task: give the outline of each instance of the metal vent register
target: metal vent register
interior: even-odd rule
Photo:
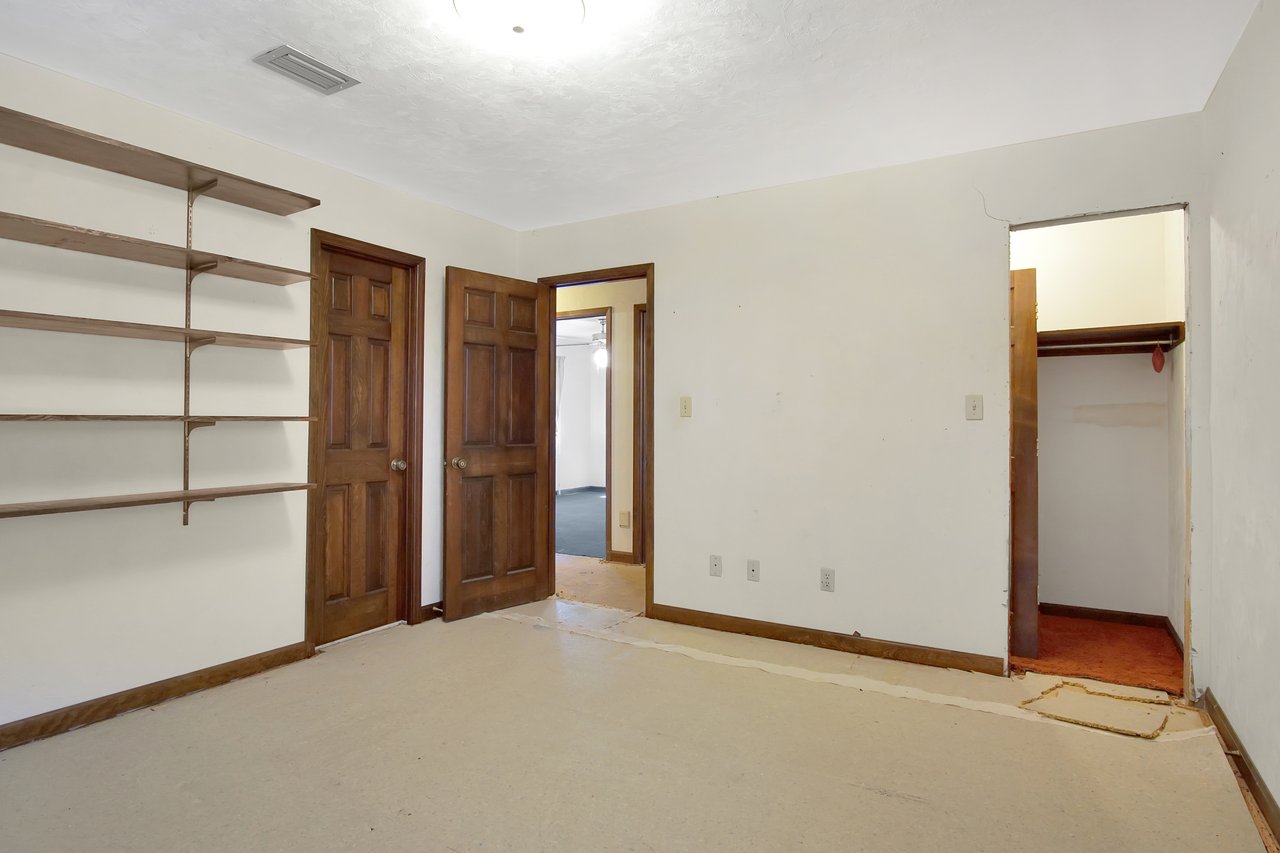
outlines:
[[[360,81],[288,45],[282,45],[255,57],[254,62],[259,64],[324,94],[331,94],[357,85]]]

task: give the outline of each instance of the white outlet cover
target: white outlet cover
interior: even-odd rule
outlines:
[[[760,578],[760,561],[752,559],[747,561],[747,580],[755,582],[759,582]]]
[[[967,395],[965,398],[965,415],[967,420],[983,420],[983,395]]]
[[[721,577],[723,572],[723,559],[718,555],[710,555],[710,575],[714,577]]]

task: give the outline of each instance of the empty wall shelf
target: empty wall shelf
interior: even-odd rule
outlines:
[[[312,344],[308,340],[157,325],[5,310],[0,310],[0,327],[174,342],[187,342],[193,346],[211,345],[278,350],[308,347]]]
[[[181,504],[185,526],[191,504],[223,498],[310,489],[308,483],[275,483],[213,489],[191,489],[191,431],[223,422],[277,422],[313,420],[307,416],[198,415],[191,412],[192,354],[198,348],[209,345],[275,350],[310,347],[308,340],[192,328],[192,282],[199,275],[211,275],[279,286],[310,282],[311,273],[193,249],[193,210],[198,198],[207,197],[285,217],[319,205],[317,199],[32,116],[0,107],[0,143],[67,161],[186,191],[186,246],[177,246],[0,211],[0,238],[177,269],[185,271],[185,323],[180,327],[8,310],[0,310],[0,327],[183,343],[183,411],[182,415],[13,413],[0,415],[0,422],[170,422],[183,424],[182,489],[176,491],[0,505],[0,519],[170,503]]]
[[[310,281],[310,272],[271,265],[130,237],[4,212],[0,212],[0,238],[74,251],[268,284],[281,286]]]
[[[231,422],[309,422],[316,419],[309,416],[277,416],[163,415],[111,414],[64,414],[42,413],[0,413],[0,422],[89,422],[102,421],[125,422],[164,422],[187,423],[201,425]]]
[[[187,504],[212,501],[222,498],[269,494],[311,489],[313,484],[306,483],[271,483],[245,486],[179,490],[175,491],[18,503],[0,504],[0,519],[78,512],[83,511],[133,507],[177,503]]]
[[[203,192],[208,197],[282,216],[286,216],[320,205],[317,199],[139,147],[5,108],[0,108],[0,143],[177,189],[191,191],[217,184]]]

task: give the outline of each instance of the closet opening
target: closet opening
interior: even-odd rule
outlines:
[[[1010,667],[1183,693],[1185,678],[1183,648],[1190,629],[1187,604],[1188,500],[1185,333],[1187,282],[1186,208],[1179,206],[1011,227],[1011,522]]]

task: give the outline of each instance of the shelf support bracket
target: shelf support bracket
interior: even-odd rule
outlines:
[[[190,280],[194,280],[198,275],[215,271],[218,267],[218,263],[214,261],[208,263],[192,265],[188,271]]]
[[[182,502],[183,506],[183,525],[186,526],[189,524],[189,512],[192,505],[196,503],[205,502],[213,503],[215,499],[213,498],[202,498],[198,499],[185,500]]]
[[[184,418],[184,427],[188,438],[192,432],[198,428],[215,426],[217,422],[214,418],[188,418]]]

